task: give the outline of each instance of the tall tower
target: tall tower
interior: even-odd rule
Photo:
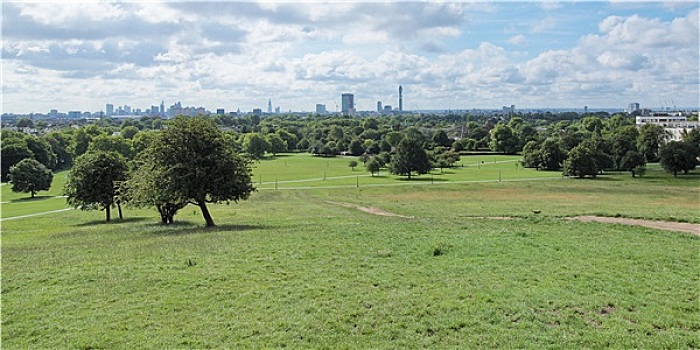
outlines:
[[[342,104],[342,108],[341,110],[343,114],[348,115],[352,115],[355,113],[354,96],[353,94],[349,93],[344,93],[341,97]]]
[[[271,99],[268,99],[267,113],[270,114],[272,113],[272,106]]]
[[[403,89],[401,85],[399,87],[399,112],[402,112],[403,110],[403,102],[402,93]]]

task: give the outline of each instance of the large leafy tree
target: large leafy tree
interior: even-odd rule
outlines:
[[[412,138],[404,138],[399,144],[397,148],[397,153],[393,156],[388,170],[393,174],[404,176],[407,176],[411,180],[412,173],[415,172],[420,175],[429,172],[431,168],[430,160],[426,152],[422,147],[421,143],[418,139]]]
[[[168,169],[160,167],[149,161],[147,153],[143,153],[141,157],[134,163],[138,164],[131,174],[123,189],[122,198],[131,205],[137,207],[151,207],[155,206],[159,213],[163,224],[172,224],[174,221],[174,217],[180,209],[184,208],[187,204],[186,198],[179,196],[174,185],[171,178],[167,177]]]
[[[2,156],[0,157],[2,173],[1,172],[2,181],[6,181],[9,173],[9,169],[14,165],[25,159],[29,158],[33,159],[34,155],[32,151],[28,148],[26,144],[20,140],[8,139],[3,138],[1,150],[0,152]]]
[[[515,134],[510,126],[502,124],[497,124],[491,132],[491,137],[490,146],[493,151],[501,153],[508,154],[516,153],[519,142],[517,135]]]
[[[564,163],[564,174],[568,176],[577,176],[581,178],[588,176],[596,177],[599,169],[596,160],[596,153],[593,145],[586,141],[575,147],[569,152],[568,157]]]
[[[53,172],[41,163],[31,158],[27,158],[12,166],[9,171],[9,180],[12,185],[12,192],[21,192],[30,193],[33,199],[37,191],[49,190],[53,179]]]
[[[661,147],[659,152],[661,165],[666,171],[671,172],[676,176],[678,172],[683,172],[686,174],[691,170],[695,169],[698,163],[697,159],[699,155],[698,149],[694,147],[689,142],[675,141],[670,141]]]
[[[87,152],[76,159],[73,167],[68,174],[68,179],[64,190],[69,205],[85,210],[98,209],[104,209],[106,214],[106,221],[111,221],[111,207],[115,204],[119,204],[116,200],[120,183],[126,180],[128,167],[125,158],[116,152],[99,152]]]
[[[215,226],[214,222],[206,203],[215,203],[246,200],[254,189],[251,178],[250,160],[239,155],[224,140],[222,134],[213,120],[201,117],[193,118],[179,117],[170,122],[167,129],[160,132],[157,138],[143,153],[143,161],[152,168],[147,175],[157,179],[152,184],[156,190],[163,191],[165,201],[174,204],[189,203],[199,207],[208,227]]]
[[[640,128],[637,140],[637,148],[643,155],[647,163],[648,162],[654,162],[659,161],[660,154],[659,153],[660,148],[668,138],[668,134],[662,126],[651,124],[645,124]]]
[[[245,151],[255,159],[259,159],[263,158],[264,154],[271,148],[270,143],[266,140],[264,136],[259,133],[251,133],[246,135],[243,143]]]

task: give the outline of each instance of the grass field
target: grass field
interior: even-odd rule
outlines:
[[[260,162],[255,170],[264,180],[250,200],[236,204],[211,206],[218,226],[207,230],[199,212],[190,206],[179,213],[173,226],[160,226],[155,210],[125,210],[126,220],[106,224],[102,212],[70,211],[2,222],[2,348],[299,348],[700,348],[700,303],[698,299],[700,238],[692,235],[631,226],[573,222],[562,217],[590,214],[699,222],[700,194],[697,175],[674,178],[651,166],[646,177],[634,180],[628,175],[608,175],[596,180],[567,180],[557,174],[516,168],[513,162],[464,162],[465,166],[409,182],[387,176],[357,185],[357,176],[367,174],[347,167],[347,159],[322,159],[296,155]],[[377,216],[328,202],[340,202],[379,208],[413,218]],[[500,168],[501,182],[484,172]],[[512,216],[506,221],[479,217]],[[328,185],[329,178],[351,176]],[[34,202],[17,201],[18,208]]]

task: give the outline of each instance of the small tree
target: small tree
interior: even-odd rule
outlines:
[[[76,159],[74,167],[70,170],[64,192],[66,193],[68,205],[85,210],[89,210],[99,208],[104,209],[106,213],[106,221],[110,222],[111,218],[110,207],[115,204],[115,197],[117,193],[116,184],[126,180],[127,174],[127,165],[125,159],[119,154],[115,152],[90,152],[84,154]]]
[[[349,168],[350,166],[353,171],[354,171],[357,166],[358,166],[358,162],[356,160],[352,160],[350,161],[349,162]]]
[[[36,192],[44,190],[49,190],[53,179],[53,174],[50,169],[34,159],[29,158],[21,161],[9,169],[9,180],[12,185],[12,192],[18,192],[31,193],[31,198],[35,197]]]
[[[369,160],[366,164],[366,167],[367,171],[370,171],[372,176],[373,176],[380,171],[381,167],[382,167],[377,157],[373,157],[373,158]]]
[[[270,149],[270,143],[259,133],[251,133],[245,136],[244,147],[245,151],[249,154],[255,159],[259,159],[263,158],[264,154]]]
[[[286,141],[282,139],[282,137],[278,134],[269,134],[265,137],[269,145],[269,151],[275,156],[276,154],[285,152],[287,149],[287,145]]]

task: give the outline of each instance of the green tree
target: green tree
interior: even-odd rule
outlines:
[[[73,162],[73,155],[70,150],[71,148],[71,135],[67,133],[59,131],[54,131],[45,135],[44,138],[50,145],[52,151],[56,156],[56,165],[54,169],[64,169],[70,167]]]
[[[272,134],[266,134],[266,140],[269,145],[269,151],[274,155],[285,152],[287,149],[287,142],[282,139],[280,135],[274,133]]]
[[[349,146],[348,152],[352,155],[354,156],[358,156],[364,153],[364,149],[362,141],[357,138],[353,138],[350,143]]]
[[[178,195],[176,185],[171,177],[167,177],[169,169],[161,167],[149,161],[144,152],[136,161],[137,165],[131,174],[123,189],[123,198],[130,205],[136,207],[156,207],[160,215],[163,224],[172,224],[175,216],[179,210],[183,208],[188,204],[185,198]]]
[[[686,174],[691,170],[695,169],[697,165],[698,150],[689,143],[680,141],[671,141],[661,146],[659,153],[661,166],[667,171],[673,173],[674,177],[681,171]]]
[[[41,163],[31,158],[27,158],[12,166],[9,170],[9,181],[12,185],[12,192],[20,192],[31,193],[31,198],[35,197],[36,192],[44,190],[49,190],[53,179],[53,172]]]
[[[55,169],[57,160],[56,154],[53,152],[51,146],[49,142],[41,138],[34,136],[27,136],[25,139],[27,146],[32,152],[34,155],[34,159],[45,165],[48,169]]]
[[[123,128],[122,129],[120,134],[122,138],[133,140],[136,134],[138,134],[140,130],[135,126],[127,126]]]
[[[270,145],[268,141],[259,133],[250,133],[245,136],[244,144],[244,148],[245,152],[255,159],[259,159],[263,158],[265,153],[270,149]]]
[[[373,176],[380,171],[380,170],[382,166],[378,160],[377,157],[372,157],[366,164],[366,170],[371,172],[372,177]]]
[[[404,133],[393,131],[387,133],[384,137],[387,142],[394,148],[396,148],[401,141],[405,137]]]
[[[205,220],[207,227],[216,226],[206,204],[244,200],[248,198],[254,189],[251,178],[250,160],[237,154],[224,140],[222,134],[212,119],[200,117],[190,118],[178,117],[170,122],[167,129],[160,132],[151,146],[143,152],[142,158],[143,164],[152,164],[153,173],[161,177],[164,181],[155,181],[156,185],[163,183],[162,191],[168,193],[168,203],[189,203],[199,207]],[[263,136],[257,135],[264,141]]]
[[[540,169],[541,163],[540,144],[536,141],[528,141],[523,148],[522,154],[523,158],[522,163],[523,167]]]
[[[571,150],[566,161],[564,161],[564,175],[569,176],[576,176],[580,178],[587,176],[596,177],[599,169],[596,163],[596,155],[593,146],[588,142],[583,142]]]
[[[562,165],[567,156],[563,148],[560,140],[556,138],[549,138],[544,141],[541,146],[539,154],[541,163],[540,164],[540,168],[547,170],[558,170],[562,168]]]
[[[420,175],[430,171],[431,165],[427,153],[423,148],[419,140],[411,138],[406,138],[400,142],[397,148],[397,152],[392,158],[389,167],[390,173],[402,176],[407,176],[410,181],[413,171]]]
[[[665,143],[668,138],[668,134],[661,125],[645,124],[640,128],[637,143],[637,148],[644,156],[646,162],[655,162],[659,161],[660,154],[659,153],[660,147]]]
[[[64,190],[69,205],[85,210],[98,209],[105,210],[107,222],[111,221],[111,207],[115,204],[115,198],[117,194],[119,183],[126,181],[128,168],[125,158],[116,152],[88,152],[77,158],[73,167],[68,174],[68,179]]]
[[[512,154],[517,152],[519,150],[517,148],[519,141],[517,137],[510,126],[502,124],[497,124],[491,132],[491,136],[490,147],[494,152],[498,152],[506,154]]]
[[[34,154],[21,139],[7,139],[3,138],[2,142],[2,146],[0,150],[1,155],[0,160],[2,170],[2,181],[6,181],[8,176],[10,167],[25,159],[29,158],[34,159]]]
[[[620,170],[628,170],[623,165],[623,158],[630,152],[637,152],[637,140],[639,136],[639,132],[635,126],[624,126],[615,130],[611,137],[611,155],[615,169]]]
[[[128,160],[133,159],[136,153],[134,149],[132,140],[118,136],[102,134],[93,138],[88,147],[88,152],[96,152],[100,151],[105,152],[114,152],[118,153]]]
[[[621,159],[619,165],[620,170],[630,171],[630,172],[634,178],[637,175],[643,176],[646,170],[644,155],[640,153],[635,150],[629,150]]]
[[[433,135],[432,141],[438,146],[443,147],[450,147],[452,143],[452,141],[444,130],[437,130]]]
[[[349,160],[349,164],[348,166],[354,171],[357,166],[358,166],[358,162],[355,160],[351,160],[350,162]]]

